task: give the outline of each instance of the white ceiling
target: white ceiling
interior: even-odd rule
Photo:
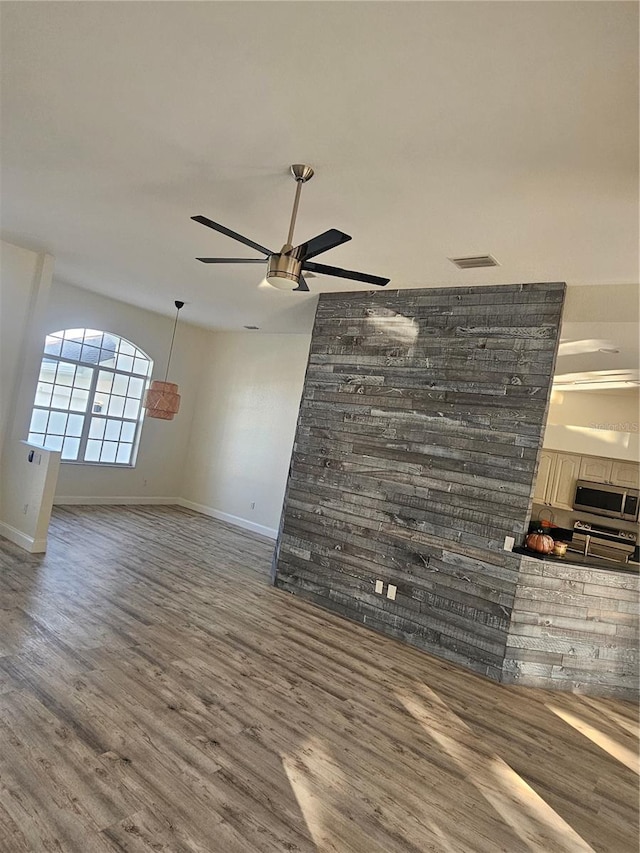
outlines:
[[[109,3],[6,2],[2,3],[2,232],[5,239],[55,254],[57,276],[63,281],[171,315],[176,297],[187,301],[182,318],[215,328],[238,329],[249,323],[271,332],[307,331],[315,309],[315,296],[256,287],[262,276],[261,266],[203,266],[193,259],[201,255],[251,256],[252,251],[189,220],[201,213],[276,250],[284,242],[295,186],[287,171],[290,162],[310,162],[317,175],[304,187],[296,235],[299,241],[336,226],[354,239],[316,260],[391,277],[391,288],[550,280],[604,286],[638,282],[638,5],[630,2],[462,2],[366,3],[179,2]],[[502,264],[494,269],[458,271],[446,258],[491,252]],[[314,292],[358,287],[319,276],[309,281]]]

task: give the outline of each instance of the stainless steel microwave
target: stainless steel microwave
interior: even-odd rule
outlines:
[[[638,521],[639,500],[640,492],[635,489],[592,482],[581,480],[577,480],[573,506],[574,510],[583,511],[602,516],[630,521]]]

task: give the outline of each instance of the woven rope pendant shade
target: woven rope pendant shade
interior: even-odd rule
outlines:
[[[178,392],[178,384],[157,380],[152,381],[149,389],[145,393],[142,405],[147,411],[149,417],[167,420],[172,420],[179,410],[181,397]]]
[[[142,405],[149,417],[165,420],[172,420],[179,410],[181,397],[178,391],[178,385],[167,381],[177,326],[179,310],[185,305],[183,301],[175,301],[176,314],[165,376],[164,380],[153,380],[144,395]]]

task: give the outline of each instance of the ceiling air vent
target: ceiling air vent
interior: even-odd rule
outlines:
[[[476,256],[453,258],[448,259],[460,269],[469,269],[489,267],[499,266],[499,263],[490,255],[482,255],[480,256]]]

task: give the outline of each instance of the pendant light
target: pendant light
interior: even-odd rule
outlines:
[[[180,406],[180,395],[178,391],[178,385],[167,381],[180,309],[184,306],[184,302],[175,300],[176,314],[164,381],[153,380],[149,388],[145,393],[142,405],[146,410],[149,417],[172,421]]]

